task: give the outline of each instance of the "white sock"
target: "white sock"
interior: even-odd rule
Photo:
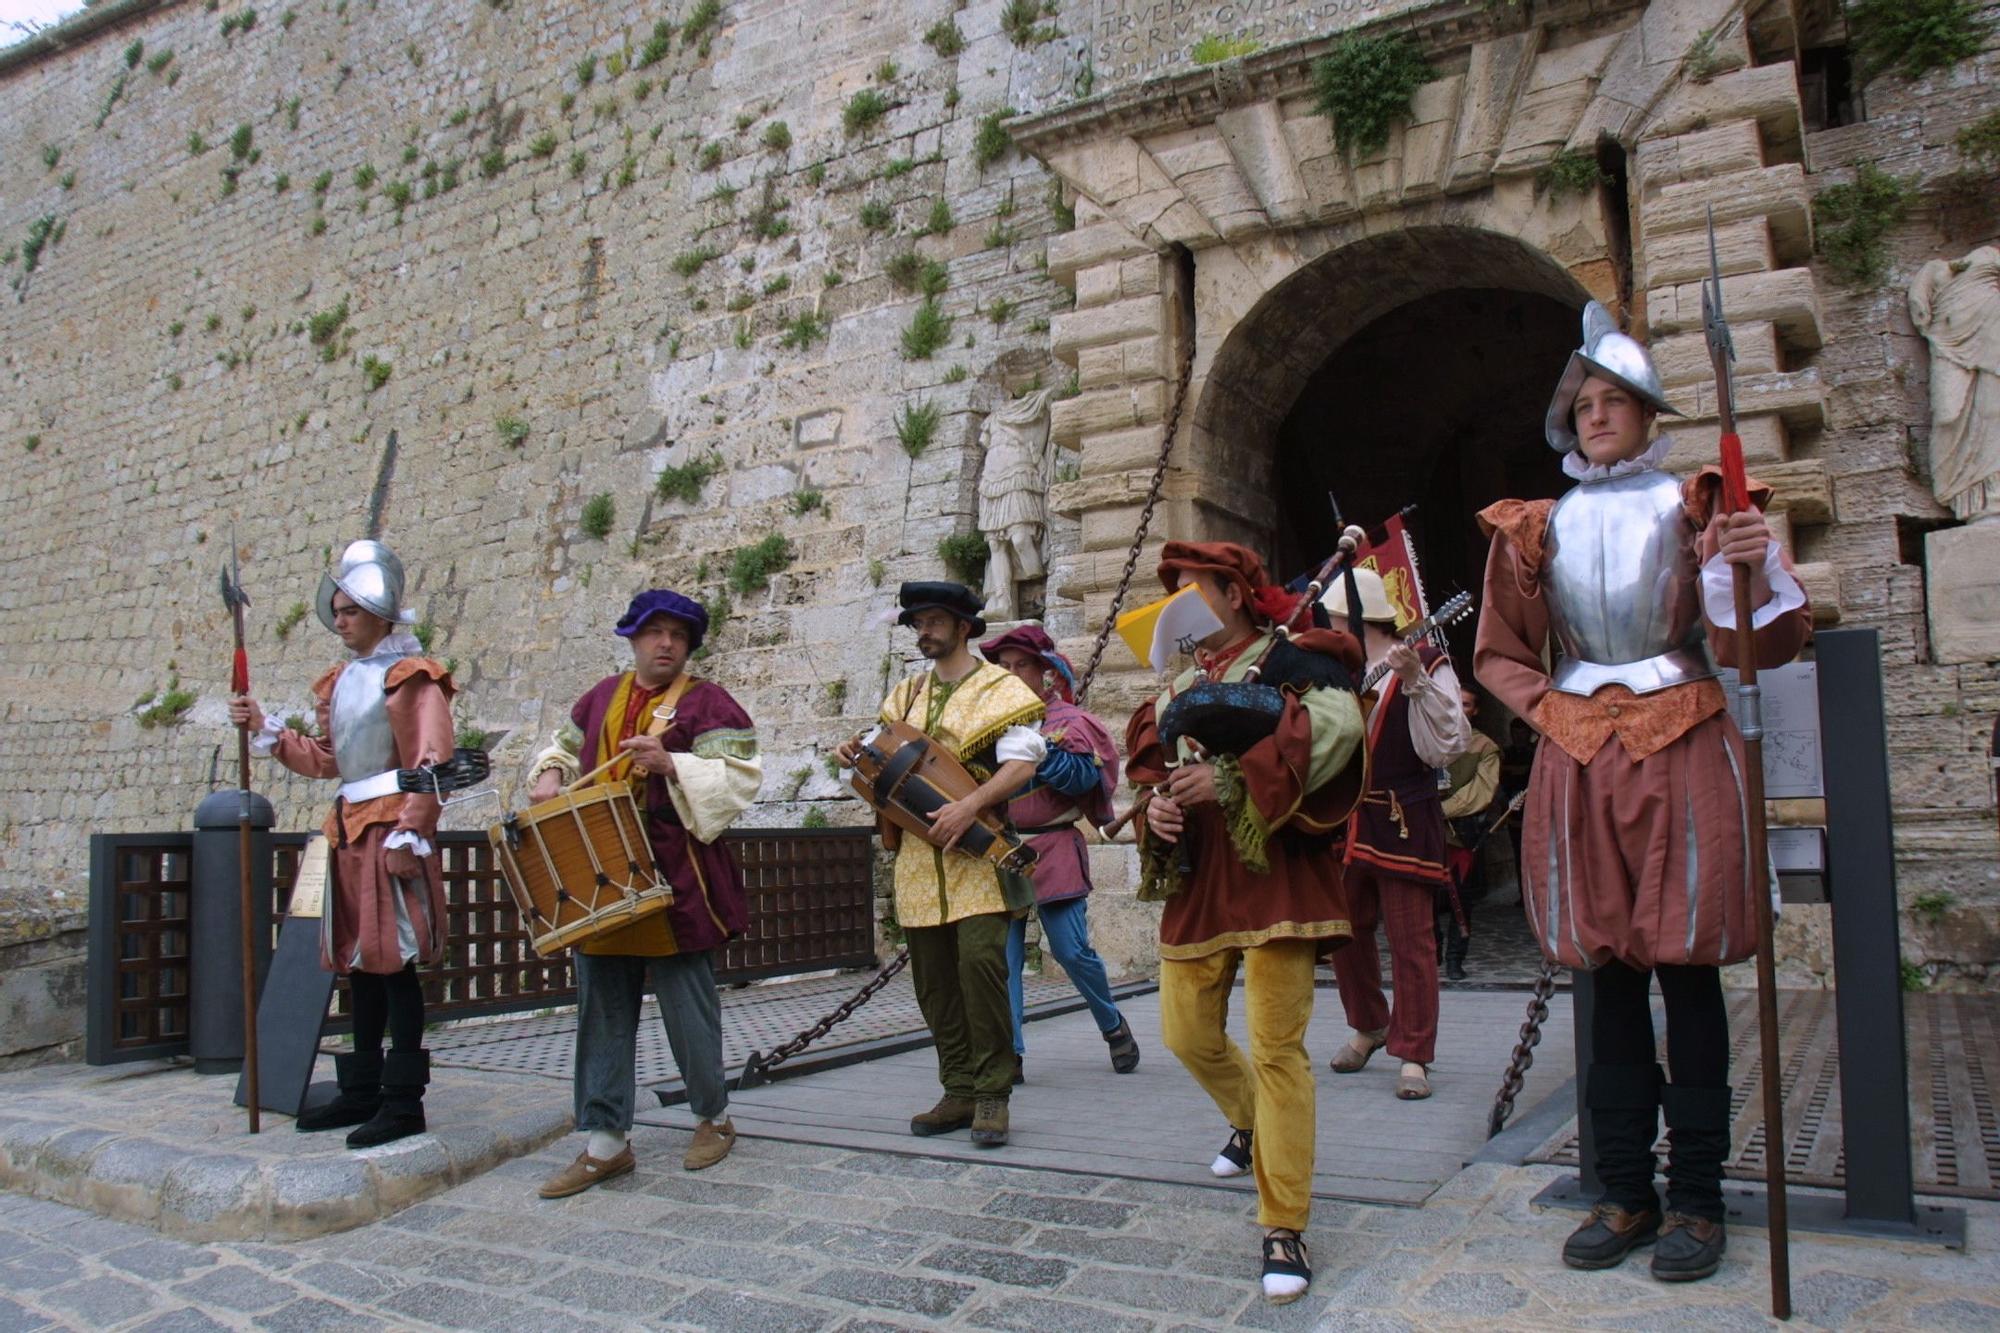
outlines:
[[[1309,1287],[1309,1279],[1300,1276],[1285,1274],[1270,1274],[1262,1277],[1261,1281],[1265,1297],[1274,1299],[1297,1296]]]
[[[598,1129],[590,1131],[586,1151],[593,1158],[601,1161],[613,1158],[623,1151],[627,1142],[627,1133],[622,1131]]]

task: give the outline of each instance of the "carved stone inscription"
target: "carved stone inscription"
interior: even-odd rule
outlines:
[[[1263,49],[1333,32],[1425,7],[1438,0],[1161,0],[1097,0],[1091,12],[1090,53],[1098,87],[1133,82],[1165,71],[1192,67],[1194,45],[1205,37],[1254,40]]]

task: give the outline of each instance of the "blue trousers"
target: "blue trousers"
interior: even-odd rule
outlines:
[[[1044,945],[1064,970],[1086,1002],[1101,1031],[1108,1034],[1118,1028],[1124,1019],[1111,997],[1107,973],[1103,961],[1089,943],[1086,896],[1036,906],[1043,926]],[[1012,920],[1007,941],[1007,958],[1015,1054],[1024,1054],[1022,977],[1025,955],[1026,919]]]

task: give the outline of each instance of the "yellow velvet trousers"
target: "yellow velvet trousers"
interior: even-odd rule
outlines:
[[[1259,1223],[1303,1232],[1309,1218],[1316,1143],[1316,1086],[1304,1039],[1314,1000],[1314,940],[1280,940],[1244,949],[1226,949],[1192,960],[1162,960],[1160,987],[1162,1039],[1236,1129],[1252,1130],[1252,1165],[1259,1192]],[[1229,997],[1240,966],[1244,977],[1249,1055],[1226,1034]]]

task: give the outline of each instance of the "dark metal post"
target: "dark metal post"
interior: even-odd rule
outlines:
[[[1592,1062],[1591,1042],[1594,1010],[1594,973],[1584,969],[1573,969],[1572,974],[1572,1006],[1575,1054],[1575,1076],[1579,1159],[1578,1178],[1582,1199],[1594,1203],[1603,1188],[1595,1170],[1594,1134],[1586,1100]]]
[[[234,1073],[241,1067],[245,1053],[245,1017],[243,987],[243,924],[241,906],[240,825],[245,793],[231,787],[208,794],[195,811],[189,911],[189,1049],[199,1073]],[[270,831],[275,821],[273,807],[262,795],[250,794],[254,919],[250,924],[256,944],[256,974],[259,988],[268,969],[271,946],[272,859]]]
[[[1847,1218],[1902,1224],[1914,1222],[1906,1041],[1900,965],[1898,902],[1878,632],[1873,629],[1824,630],[1815,637],[1820,717],[1838,722],[1822,729],[1827,819],[1827,874],[1832,908]]]

